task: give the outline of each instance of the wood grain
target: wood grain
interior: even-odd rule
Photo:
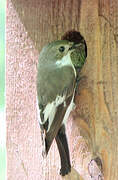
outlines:
[[[42,47],[48,42],[59,39],[68,31],[74,29],[81,32],[87,42],[88,52],[87,61],[81,73],[82,79],[78,88],[79,92],[76,98],[76,109],[71,115],[67,127],[72,165],[79,173],[75,179],[81,179],[80,174],[84,179],[88,180],[92,179],[88,171],[88,165],[92,157],[96,157],[99,156],[102,162],[104,178],[106,180],[117,180],[118,174],[118,92],[118,0],[88,0],[84,1],[78,0],[67,0],[63,1],[55,0],[33,0],[35,1],[27,0],[28,1],[20,0],[7,0],[7,25],[6,30],[7,50],[6,79],[7,83],[6,88],[7,103],[6,107],[7,111],[7,138],[8,160],[8,179],[16,180],[17,179],[40,179],[38,178],[49,180],[53,179],[58,180],[62,178],[57,175],[60,165],[57,150],[54,142],[47,161],[44,164],[41,158],[41,151],[40,134],[38,126],[36,113],[36,67],[38,60],[38,55]],[[96,170],[92,172],[94,179],[98,180],[98,171]],[[70,174],[67,178],[74,179],[74,175]],[[77,172],[72,169],[72,173]],[[41,167],[42,162],[45,166]],[[84,140],[80,138],[84,136]]]

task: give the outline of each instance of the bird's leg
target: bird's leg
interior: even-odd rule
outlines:
[[[62,125],[56,137],[56,141],[58,148],[60,156],[61,164],[60,175],[64,176],[70,172],[71,170],[70,158],[69,154],[69,150],[66,136],[65,131],[65,127],[66,126]]]

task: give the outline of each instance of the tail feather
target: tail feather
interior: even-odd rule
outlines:
[[[71,170],[71,165],[70,161],[69,150],[66,136],[65,131],[65,129],[64,124],[60,129],[56,137],[56,141],[58,148],[60,156],[61,164],[60,174],[63,176],[64,176],[70,172]]]

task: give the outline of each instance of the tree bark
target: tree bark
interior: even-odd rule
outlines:
[[[38,60],[38,55],[43,46],[47,43],[61,38],[66,32],[73,29],[81,32],[87,43],[88,52],[87,61],[81,73],[82,79],[78,87],[79,93],[76,98],[76,109],[71,115],[67,125],[68,139],[72,164],[75,169],[79,172],[84,179],[88,180],[92,179],[90,175],[97,180],[100,173],[100,171],[94,163],[95,171],[92,167],[92,163],[91,159],[98,157],[101,159],[103,175],[105,180],[117,180],[118,174],[118,92],[118,0],[88,0],[84,1],[78,0],[66,0],[62,1],[56,0],[26,0],[7,0],[7,16],[6,35],[7,47],[6,51],[7,55],[6,70],[6,92],[7,102],[6,106],[7,124],[7,140],[8,162],[8,167],[7,172],[9,180],[26,179],[39,179],[39,178],[48,180],[55,179],[61,179],[61,177],[57,176],[60,164],[56,146],[54,142],[47,160],[43,161],[41,154],[41,145],[40,132],[37,120],[36,111],[36,67]],[[66,178],[75,179],[82,179],[73,168],[72,173]]]

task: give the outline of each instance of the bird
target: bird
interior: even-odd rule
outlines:
[[[56,40],[45,45],[42,49],[39,56],[37,72],[37,97],[38,101],[39,121],[40,126],[41,130],[42,148],[42,153],[43,157],[46,157],[53,141],[55,138],[59,152],[61,164],[60,175],[64,176],[71,172],[71,166],[70,157],[65,125],[70,113],[75,107],[74,99],[76,93],[79,80],[79,73],[85,63],[87,55],[86,48],[86,44],[84,38],[79,42],[74,42],[67,40]]]

